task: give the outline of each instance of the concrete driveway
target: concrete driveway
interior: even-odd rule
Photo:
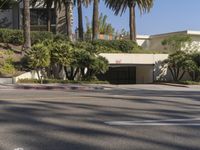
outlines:
[[[159,85],[127,85],[122,86],[112,86],[106,90],[86,91],[76,90],[72,91],[60,90],[36,90],[6,89],[0,90],[0,150],[13,150],[19,148],[26,150],[138,150],[196,150],[200,149],[200,91],[199,87],[190,87],[190,88]]]

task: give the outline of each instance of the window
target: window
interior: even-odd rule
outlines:
[[[31,21],[31,25],[47,25],[47,11],[46,9],[42,9],[38,8],[39,9],[31,9],[30,11]],[[55,9],[51,9],[51,25],[55,25],[56,24],[56,20],[55,18],[56,14],[55,13]]]

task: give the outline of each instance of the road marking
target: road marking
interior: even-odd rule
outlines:
[[[110,121],[104,123],[109,125],[116,126],[200,126],[200,118],[191,118],[187,119],[169,119],[153,120],[149,120],[133,121]]]

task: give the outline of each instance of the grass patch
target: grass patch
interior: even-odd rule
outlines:
[[[107,81],[94,80],[86,81],[76,81],[66,80],[50,79],[44,79],[43,82],[43,84],[55,84],[53,83],[58,84],[70,84],[68,83],[77,84],[109,84],[109,82]],[[40,82],[40,80],[34,79],[21,79],[17,82],[20,83],[35,84],[39,84]]]
[[[200,82],[194,81],[180,81],[180,84],[191,85],[200,85]]]

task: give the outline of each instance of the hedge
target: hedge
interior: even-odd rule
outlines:
[[[23,36],[23,32],[22,30],[18,30],[8,29],[0,28],[0,42],[3,43],[9,43],[15,45],[22,45],[24,40]],[[45,31],[32,31],[31,34],[31,43],[34,44],[40,41],[42,41],[46,39],[52,39],[53,37],[53,33]]]
[[[126,53],[130,53],[136,51],[136,50],[141,49],[137,44],[138,43],[128,40],[94,40],[96,41],[92,41],[91,44],[95,46],[98,46],[104,48],[109,49],[109,51],[117,51]]]

